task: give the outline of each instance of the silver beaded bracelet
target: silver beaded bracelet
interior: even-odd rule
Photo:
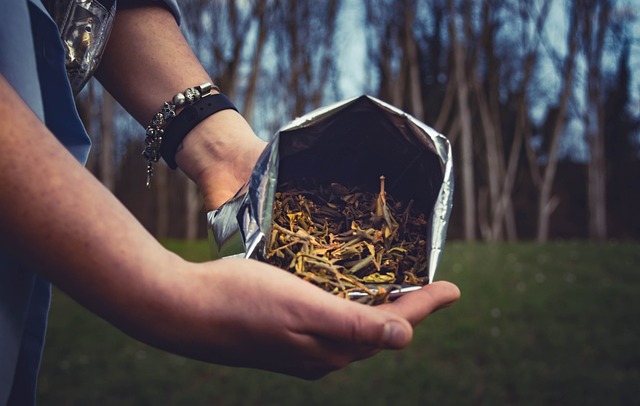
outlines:
[[[214,89],[220,92],[218,87],[208,82],[189,88],[175,95],[170,102],[164,102],[163,106],[153,117],[150,125],[146,127],[145,147],[142,153],[147,162],[147,175],[146,186],[150,188],[150,182],[154,171],[153,164],[157,162],[161,156],[160,150],[163,142],[164,131],[170,120],[176,116],[176,109],[193,103],[200,99],[211,95],[211,90]]]

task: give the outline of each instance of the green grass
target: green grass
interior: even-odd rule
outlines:
[[[427,405],[638,405],[640,399],[640,245],[616,243],[601,245],[573,242],[539,245],[531,243],[489,245],[481,244],[448,243],[436,278],[454,281],[461,288],[462,298],[456,305],[433,315],[416,329],[414,341],[407,350],[385,353],[349,366],[318,381],[310,382],[267,372],[210,365],[178,357],[150,348],[131,339],[80,307],[60,292],[55,291],[39,389],[39,405],[335,405]],[[191,244],[172,241],[166,245],[187,258],[198,261],[208,259],[206,242]]]

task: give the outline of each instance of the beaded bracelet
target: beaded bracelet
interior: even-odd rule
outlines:
[[[146,127],[145,147],[142,153],[147,162],[147,174],[146,185],[150,188],[150,182],[154,171],[153,164],[157,162],[161,156],[160,150],[163,142],[164,131],[166,126],[176,115],[176,109],[188,105],[190,105],[203,98],[211,95],[211,90],[214,89],[220,91],[218,87],[208,82],[198,85],[175,95],[170,102],[164,102],[163,106],[153,117],[150,125]]]

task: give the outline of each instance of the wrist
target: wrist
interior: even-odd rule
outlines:
[[[198,295],[193,295],[202,287],[199,279],[198,264],[187,261],[170,252],[164,263],[159,263],[154,267],[155,271],[152,288],[146,289],[141,293],[133,312],[128,312],[126,323],[120,326],[126,332],[136,338],[153,346],[180,354],[185,351],[182,347],[194,336],[193,329],[194,322],[191,317],[194,308],[197,308],[192,300],[198,300]],[[185,314],[184,309],[193,309]],[[156,322],[163,319],[163,323]]]
[[[212,97],[222,98],[213,102],[209,101],[212,89],[219,91],[217,86],[207,82],[200,85],[187,89],[183,92],[175,94],[171,101],[165,102],[160,110],[154,114],[150,125],[146,127],[145,147],[142,154],[147,161],[147,187],[149,187],[151,178],[153,174],[153,166],[162,156],[172,169],[176,169],[175,156],[176,149],[188,132],[200,121],[219,110],[236,107],[224,96],[217,94]],[[184,108],[178,116],[176,112]]]
[[[176,162],[182,171],[197,184],[201,191],[205,202],[205,207],[209,210],[215,209],[234,195],[249,178],[254,166],[266,143],[256,135],[244,118],[237,112],[233,110],[223,110],[205,119],[188,134],[178,148],[176,154]]]
[[[170,168],[176,169],[177,165],[175,160],[175,156],[178,148],[182,143],[185,137],[201,122],[211,116],[221,111],[229,109],[237,111],[235,106],[225,95],[221,94],[210,95],[205,93],[200,99],[185,107],[169,124],[163,132],[162,141],[160,148],[160,152],[165,161]],[[176,98],[174,96],[174,103]]]

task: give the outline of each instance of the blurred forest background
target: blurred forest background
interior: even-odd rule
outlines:
[[[640,240],[640,81],[640,3],[611,0],[318,0],[183,0],[182,29],[216,83],[233,100],[261,137],[268,139],[283,124],[318,107],[361,94],[373,95],[407,112],[448,137],[453,144],[456,187],[449,239],[496,241],[567,239]],[[150,189],[145,188],[145,163],[141,156],[144,134],[141,124],[134,122],[94,80],[78,95],[81,115],[95,143],[88,167],[158,238],[200,239],[206,235],[204,210],[195,187],[184,175],[159,164]]]

